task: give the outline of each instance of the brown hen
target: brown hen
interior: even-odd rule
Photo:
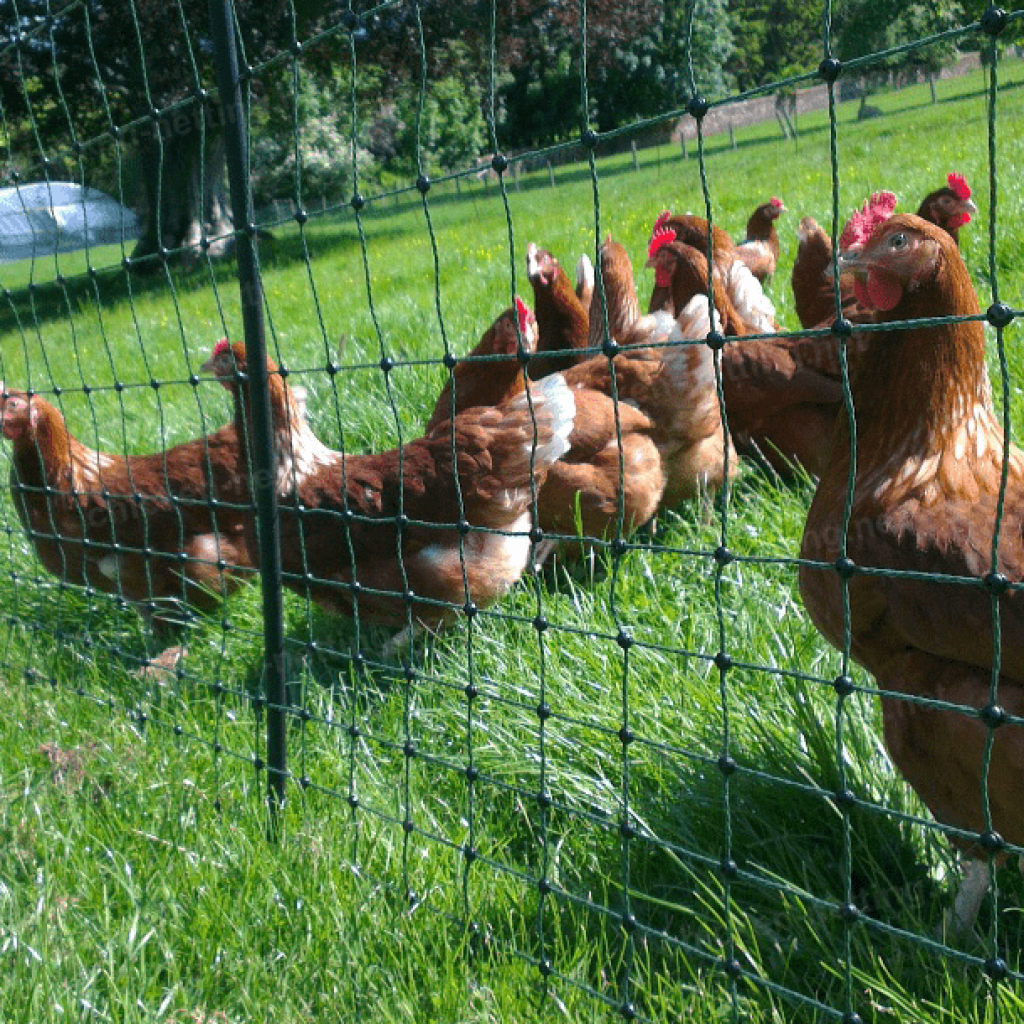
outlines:
[[[731,445],[726,446],[718,399],[712,352],[704,342],[711,328],[706,296],[697,296],[676,320],[665,311],[641,317],[617,339],[621,350],[611,359],[602,354],[566,370],[564,376],[570,388],[597,391],[619,401],[621,415],[624,402],[640,411],[651,423],[649,436],[659,452],[665,488],[659,504],[672,509],[683,500],[718,490],[736,469],[736,455]]]
[[[709,234],[711,258],[723,278],[727,278],[731,267],[737,258],[733,239],[727,232],[715,225],[710,225],[706,219],[692,214],[672,215],[670,211],[664,209],[657,219],[652,229],[651,239],[666,229],[671,230],[674,239],[691,246],[707,256],[709,252]]]
[[[607,393],[578,382],[571,390],[576,404],[576,420],[569,438],[570,451],[551,466],[537,500],[537,522],[547,536],[554,535],[536,558],[541,563],[555,546],[570,537],[604,538],[625,537],[654,517],[664,494],[665,475],[658,443],[658,431],[648,415],[624,401],[617,404]]]
[[[501,313],[466,357],[459,359],[452,369],[450,378],[442,390],[424,428],[424,433],[428,434],[441,423],[464,410],[481,406],[496,406],[522,392],[527,385],[518,353],[531,354],[537,350],[538,327],[534,313],[517,297],[514,306]]]
[[[832,238],[810,217],[803,217],[798,228],[799,243],[791,278],[796,313],[803,329],[814,329],[832,324],[836,312],[835,285],[831,278],[832,256]],[[970,221],[977,208],[971,197],[971,190],[962,174],[950,172],[946,185],[927,194],[917,212],[918,216],[942,228],[958,243],[959,229]],[[861,209],[855,212],[844,227],[840,245],[849,248],[862,242],[877,223],[895,212],[896,197],[892,192],[875,192]],[[840,305],[845,317],[856,322],[871,322],[870,312],[857,305],[851,282],[840,279]]]
[[[972,192],[963,175],[952,171],[947,177],[947,184],[928,194],[923,200],[917,212],[918,216],[942,228],[959,244],[959,229],[970,222],[972,216],[978,212],[977,207],[971,198]]]
[[[775,224],[776,221],[786,209],[781,199],[773,197],[768,201],[761,204],[755,209],[747,223],[745,239],[736,245],[736,255],[748,268],[756,279],[763,284],[775,272],[779,254],[779,240]]]
[[[44,567],[63,581],[120,597],[138,607],[146,620],[159,631],[179,623],[186,606],[208,612],[217,606],[254,564],[245,537],[247,520],[251,519],[244,476],[240,474],[236,425],[229,424],[213,434],[155,454],[127,458],[87,448],[70,433],[60,412],[38,394],[4,390],[0,415],[3,433],[13,446],[10,485],[18,515]]]
[[[577,361],[575,350],[586,348],[588,343],[588,315],[565,271],[557,259],[548,251],[531,242],[526,248],[527,275],[533,289],[538,331],[537,352],[528,364],[528,372],[531,379],[540,379],[565,368]]]
[[[939,822],[960,831],[950,837],[972,864],[949,921],[959,931],[970,927],[987,886],[986,851],[1000,848],[989,829],[1015,845],[1024,845],[1024,811],[1019,788],[1024,772],[1024,734],[1016,722],[993,730],[1007,715],[1024,716],[1024,596],[1015,586],[1024,576],[1024,454],[1006,445],[993,407],[985,361],[985,331],[980,320],[905,327],[919,318],[977,317],[980,306],[955,241],[943,230],[914,215],[897,215],[878,226],[861,248],[841,252],[841,267],[855,275],[858,293],[893,330],[871,333],[852,384],[856,423],[856,475],[848,526],[843,533],[851,455],[851,430],[845,411],[840,411],[834,445],[808,515],[801,549],[800,590],[813,622],[832,645],[843,650],[849,625],[849,654],[873,675],[882,694],[885,743],[893,761]],[[993,565],[993,541],[1004,461],[1007,478],[1003,524]],[[994,678],[995,603],[998,609],[1002,656]],[[844,615],[844,577],[848,578],[849,615]],[[950,576],[973,583],[942,582]]]
[[[598,254],[599,289],[596,273],[589,309],[589,347],[601,350],[607,338],[618,342],[641,316],[631,261],[624,247],[609,235],[601,245]]]
[[[832,339],[778,337],[766,330],[766,309],[751,300],[743,311],[737,310],[716,269],[714,276],[714,296],[723,336],[738,339],[724,346],[721,359],[722,384],[729,427],[738,452],[789,479],[796,466],[817,474],[824,465],[836,412],[843,395],[841,386],[816,365],[828,354],[822,352]],[[673,311],[708,291],[708,262],[699,250],[665,236],[655,236],[648,265],[655,267],[655,288],[650,305],[663,301]],[[749,283],[760,289],[752,276]]]
[[[530,552],[533,500],[552,463],[566,453],[575,412],[574,398],[560,375],[555,374],[495,408],[474,407],[438,424],[429,434],[388,452],[354,455],[326,448],[297,416],[291,389],[271,360],[267,363],[276,456],[276,485],[282,568],[286,585],[332,611],[392,626],[419,625],[435,629],[506,594],[523,573]],[[244,348],[218,345],[204,367],[233,392],[238,423],[248,415],[249,397]]]

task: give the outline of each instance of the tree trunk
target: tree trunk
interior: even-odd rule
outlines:
[[[140,169],[143,187],[142,232],[132,256],[133,260],[167,251],[183,262],[191,262],[200,257],[205,238],[210,256],[220,256],[232,250],[234,241],[231,205],[224,184],[226,163],[223,136],[214,118],[207,118],[205,137],[194,115],[182,113],[181,117],[168,117],[161,121],[159,133],[154,130],[140,140]],[[143,265],[158,266],[154,261]]]

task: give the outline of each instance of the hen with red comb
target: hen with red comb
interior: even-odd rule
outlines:
[[[361,621],[404,627],[401,636],[408,639],[410,624],[436,628],[505,594],[516,582],[526,566],[531,546],[532,507],[550,466],[567,452],[575,415],[575,399],[559,373],[494,406],[475,406],[443,420],[425,435],[390,451],[359,454],[329,449],[298,416],[290,386],[269,358],[267,373],[276,462],[274,468],[283,581],[286,586],[331,611],[358,616]],[[236,424],[244,424],[251,414],[249,384],[235,372],[246,368],[246,351],[237,344],[228,352],[212,357],[206,365],[234,395]],[[518,314],[515,306],[499,317],[498,330],[506,337],[516,337]],[[243,462],[243,477],[249,478],[248,460]],[[255,523],[250,519],[250,537],[255,539]]]
[[[736,259],[735,244],[731,236],[717,225],[710,225],[706,219],[692,214],[674,215],[668,210],[664,210],[658,217],[652,229],[652,237],[665,229],[672,230],[675,239],[693,247],[708,256],[710,238],[711,246],[711,258],[723,275],[728,275],[731,266]]]
[[[14,506],[43,566],[66,584],[91,588],[135,605],[157,635],[165,635],[183,622],[188,609],[211,611],[254,570],[254,557],[247,541],[247,526],[252,519],[247,482],[239,469],[240,451],[237,428],[233,422],[210,434],[155,453],[133,456],[89,449],[74,436],[60,411],[39,395],[10,390],[0,402],[0,421],[4,435],[12,444],[10,483]],[[163,664],[173,664],[181,656],[181,648],[171,647],[158,657]],[[217,344],[221,352],[229,350],[226,338]]]
[[[528,355],[537,349],[538,327],[534,312],[516,295],[514,305],[501,313],[483,334],[475,347],[455,365],[423,430],[428,434],[442,422],[467,409],[496,406],[522,392],[527,384],[518,356],[520,347]]]
[[[530,241],[526,251],[527,275],[533,290],[537,322],[537,337],[536,356],[528,363],[528,372],[531,379],[540,379],[571,366],[577,359],[576,350],[587,348],[589,323],[588,313],[576,293],[575,286],[558,260],[552,253]]]
[[[959,229],[970,222],[972,216],[978,212],[977,207],[972,198],[972,192],[964,176],[957,172],[951,172],[947,178],[947,184],[926,196],[917,211],[918,216],[942,228],[959,244]]]

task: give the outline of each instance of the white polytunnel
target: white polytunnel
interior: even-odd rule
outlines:
[[[69,182],[47,182],[43,181],[0,188],[0,262],[52,255],[58,252],[68,252],[88,247],[135,240],[141,227],[135,214],[110,196],[96,189]]]

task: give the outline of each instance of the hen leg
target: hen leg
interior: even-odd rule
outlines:
[[[1024,771],[1024,734],[1018,729],[1008,727],[991,732],[979,716],[968,709],[982,707],[989,698],[991,670],[918,650],[905,650],[886,660],[875,674],[882,692],[883,725],[886,748],[895,764],[938,822],[978,835],[990,827],[1013,843],[1019,843],[1019,781]],[[964,877],[946,924],[960,935],[970,929],[990,883],[989,863],[980,842],[954,835],[949,838],[966,858]],[[1003,674],[998,679],[999,704],[1016,717],[1024,710],[1020,684]]]
[[[961,938],[970,934],[978,915],[982,903],[991,885],[991,876],[987,860],[967,859],[963,871],[963,877],[952,906],[947,912],[944,918],[944,933]]]

